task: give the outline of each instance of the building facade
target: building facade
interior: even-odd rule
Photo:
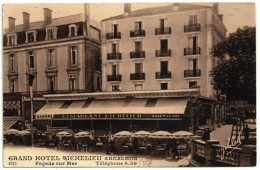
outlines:
[[[81,14],[59,18],[52,18],[52,10],[44,8],[44,21],[30,23],[30,14],[23,12],[23,25],[15,25],[15,18],[9,17],[9,28],[5,30],[3,38],[3,69],[3,93],[25,93],[29,92],[28,75],[33,73],[35,76],[33,87],[34,93],[46,94],[51,93],[64,93],[100,91],[101,81],[101,63],[100,40],[100,27],[98,22],[89,18],[88,4],[85,8],[85,15]]]
[[[34,112],[37,112],[47,101],[41,96],[47,94],[95,92],[101,90],[101,50],[100,23],[90,18],[89,11],[89,4],[84,4],[84,14],[79,14],[58,18],[52,18],[52,10],[45,8],[43,9],[44,17],[42,21],[34,22],[30,22],[30,14],[23,12],[23,25],[15,25],[15,18],[9,16],[9,28],[4,30],[3,39],[3,91],[6,96],[10,95],[12,97],[5,97],[4,99],[4,122],[10,122],[9,119],[13,119],[10,114],[6,115],[5,114],[17,108],[18,106],[11,103],[20,103],[18,109],[21,110],[22,114],[15,114],[17,119],[30,120],[29,79],[29,73],[35,76],[33,83],[34,105]],[[22,99],[15,99],[14,94],[22,95]],[[9,107],[14,106],[13,109]]]
[[[226,36],[226,29],[223,23],[223,15],[218,14],[218,4],[214,3],[213,7],[203,6],[191,4],[175,3],[173,5],[150,8],[131,11],[131,4],[125,4],[124,9],[124,14],[103,20],[102,24],[102,90],[107,92],[116,91],[136,91],[173,90],[195,88],[200,87],[200,92],[202,96],[209,97],[213,97],[214,92],[211,83],[210,71],[217,63],[210,53],[212,46]]]

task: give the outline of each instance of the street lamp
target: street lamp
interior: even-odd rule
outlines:
[[[30,96],[31,110],[31,136],[32,148],[34,144],[33,133],[33,92],[32,88],[33,82],[35,76],[33,74],[29,74],[29,82],[30,92]]]

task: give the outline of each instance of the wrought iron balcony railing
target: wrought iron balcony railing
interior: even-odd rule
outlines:
[[[155,35],[160,35],[171,34],[171,27],[165,27],[163,28],[156,28],[155,31]]]
[[[121,81],[121,76],[122,78],[121,74],[117,74],[115,75],[107,75],[107,81]]]
[[[133,30],[131,31],[130,32],[130,37],[145,37],[145,30]]]
[[[185,25],[184,27],[184,31],[185,33],[190,32],[199,32],[200,30],[200,24],[193,24],[191,25]]]
[[[135,52],[130,52],[130,56],[131,60],[133,58],[145,58],[145,51],[137,51]]]
[[[145,73],[133,73],[131,74],[130,75],[130,80],[145,80]]]
[[[167,57],[171,56],[171,50],[169,49],[167,50],[158,50],[154,51],[156,52],[156,57]]]
[[[201,50],[200,47],[195,47],[197,48],[184,48],[184,56],[191,55],[200,55],[201,54]]]
[[[121,32],[113,33],[114,32],[110,33],[107,33],[106,35],[107,39],[121,39]]]
[[[184,77],[200,77],[201,75],[201,70],[199,69],[194,69],[192,70],[184,70]]]
[[[171,78],[171,72],[170,71],[166,72],[165,73],[163,72],[156,72],[156,79],[162,79]]]
[[[121,60],[121,53],[108,53],[107,56],[107,60]]]

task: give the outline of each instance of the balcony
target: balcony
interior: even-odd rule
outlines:
[[[111,33],[107,33],[106,36],[108,40],[111,39],[121,39],[121,32],[113,33],[114,32]]]
[[[155,31],[155,35],[160,35],[171,34],[171,27],[166,27],[164,28],[156,28]]]
[[[131,74],[130,75],[130,80],[145,80],[145,73],[133,73]]]
[[[199,69],[195,69],[197,70],[184,70],[184,75],[185,79],[187,77],[200,77],[201,75],[201,70]]]
[[[171,50],[169,49],[167,50],[158,50],[154,51],[156,52],[156,57],[170,57],[171,55]]]
[[[164,79],[171,78],[171,71],[170,73],[169,71],[165,73],[161,72],[156,72],[156,79]]]
[[[121,53],[108,53],[107,56],[107,60],[121,60]]]
[[[131,31],[130,32],[130,37],[145,37],[145,30],[133,30]]]
[[[130,52],[130,57],[131,59],[136,58],[145,58],[145,51],[137,51],[135,52]]]
[[[200,24],[193,24],[191,25],[185,25],[184,27],[184,31],[185,33],[192,32],[199,32],[200,30]]]
[[[117,74],[115,75],[107,75],[107,79],[108,83],[110,81],[121,81],[121,74]]]
[[[200,55],[201,54],[201,50],[200,47],[196,47],[198,48],[184,48],[184,56],[191,55]]]

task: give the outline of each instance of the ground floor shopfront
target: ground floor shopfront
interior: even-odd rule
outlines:
[[[35,122],[41,122],[48,128],[57,127],[71,129],[78,131],[83,130],[94,130],[101,133],[106,133],[110,132],[114,133],[125,130],[130,131],[136,131],[141,130],[152,131],[163,130],[172,132],[180,130],[188,130],[192,131],[201,125],[212,126],[215,118],[214,115],[214,100],[203,99],[198,101],[198,91],[195,89],[190,89],[186,90],[172,90],[153,92],[125,92],[103,93],[96,93],[53,95],[48,95],[44,96],[47,102],[35,115]]]

